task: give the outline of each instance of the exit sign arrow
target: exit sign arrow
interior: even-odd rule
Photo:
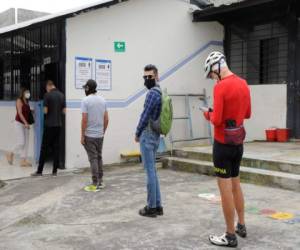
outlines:
[[[126,45],[124,41],[115,41],[114,44],[115,52],[125,52],[126,48]]]
[[[125,46],[121,43],[117,43],[117,48],[119,48],[119,49],[124,47]]]

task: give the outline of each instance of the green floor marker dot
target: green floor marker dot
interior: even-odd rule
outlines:
[[[246,207],[245,211],[246,209],[246,213],[247,212],[251,214],[259,214],[259,209],[256,207]]]

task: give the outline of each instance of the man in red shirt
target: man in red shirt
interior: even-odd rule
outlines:
[[[243,153],[243,142],[245,138],[245,130],[243,125],[244,119],[249,119],[251,115],[251,104],[250,91],[246,81],[233,74],[228,68],[225,57],[221,52],[212,52],[205,61],[205,77],[218,81],[214,88],[214,102],[213,109],[202,108],[205,118],[211,122],[214,126],[214,139],[213,152],[214,168],[217,178],[222,202],[222,206],[227,228],[226,233],[221,236],[210,235],[209,239],[212,244],[222,246],[236,247],[238,243],[235,233],[244,238],[247,236],[244,215],[244,199],[242,190],[240,184],[239,171]],[[235,211],[236,209],[238,216],[238,222],[235,229],[234,223]]]

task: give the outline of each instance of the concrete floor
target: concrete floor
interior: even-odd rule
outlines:
[[[20,167],[19,163],[20,161],[17,156],[15,159],[13,165],[9,165],[6,158],[4,151],[0,151],[0,179],[3,180],[10,180],[22,178],[27,177],[29,177],[31,173],[35,172],[37,168],[36,164],[34,162],[32,167]],[[44,174],[48,174],[52,173],[52,163],[50,162],[45,164],[44,170]]]
[[[300,142],[284,143],[276,143],[256,142],[251,143],[246,143],[244,157],[256,159],[278,161],[299,164],[300,166]],[[15,164],[11,167],[7,162],[4,153],[0,151],[0,179],[5,180],[9,180],[27,177],[36,170],[35,164],[32,168],[28,167],[24,168],[19,166],[19,161],[20,160],[16,159]],[[211,146],[195,146],[187,148],[190,150],[205,152],[213,152]],[[52,163],[48,162],[45,166],[44,174],[50,174],[52,170]]]
[[[219,203],[208,201],[197,196],[201,193],[213,193],[218,195],[215,179],[211,177],[165,170],[159,170],[165,215],[157,218],[144,218],[139,216],[137,211],[145,205],[145,175],[140,165],[131,167],[111,168],[105,171],[105,182],[107,187],[99,193],[87,193],[82,189],[90,180],[90,173],[78,174],[68,174],[56,177],[28,178],[8,182],[6,186],[0,190],[0,250],[30,250],[41,249],[45,250],[78,249],[87,250],[132,249],[136,250],[151,249],[169,250],[204,249],[223,249],[209,244],[207,236],[211,233],[224,233],[224,222]],[[283,190],[244,184],[244,189],[247,207],[246,217],[249,234],[248,239],[239,239],[239,249],[259,250],[290,249],[300,249],[300,197],[299,193]],[[259,213],[263,209],[271,209],[275,211],[293,213],[297,220],[286,222],[272,219]]]

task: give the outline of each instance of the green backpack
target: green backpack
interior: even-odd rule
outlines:
[[[153,130],[158,133],[163,135],[167,135],[170,131],[172,126],[173,118],[173,112],[172,99],[168,96],[166,92],[162,93],[161,89],[158,87],[154,87],[153,90],[158,91],[161,96],[162,101],[162,105],[160,114],[159,118],[155,121],[150,120],[150,125],[152,129]]]

